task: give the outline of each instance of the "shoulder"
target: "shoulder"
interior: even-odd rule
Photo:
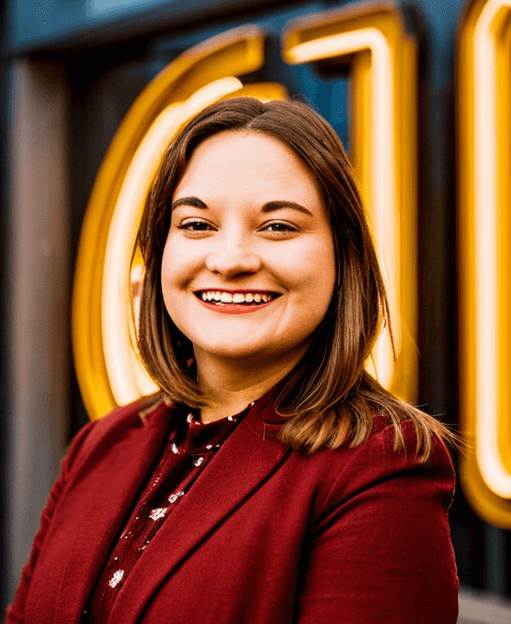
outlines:
[[[310,457],[325,461],[332,462],[342,470],[352,465],[360,467],[365,466],[368,470],[375,469],[383,476],[393,472],[423,467],[429,470],[433,470],[438,467],[452,473],[452,463],[446,445],[433,433],[433,449],[431,455],[427,461],[423,461],[419,452],[417,430],[415,422],[410,419],[404,420],[400,423],[403,443],[400,448],[396,448],[395,441],[395,428],[388,417],[377,413],[374,417],[371,433],[361,444],[355,445],[348,439],[339,448],[319,450]]]
[[[417,497],[431,497],[438,500],[444,508],[448,508],[452,500],[455,482],[455,475],[450,455],[443,442],[434,436],[432,454],[426,462],[422,461],[417,451],[417,437],[415,423],[408,419],[401,423],[404,444],[402,448],[394,449],[395,429],[385,416],[376,415],[372,432],[364,442],[357,446],[351,446],[348,441],[335,450],[322,449],[309,458],[320,480],[318,500],[327,506],[352,499],[362,492],[372,491],[392,492],[394,496]]]
[[[450,455],[443,441],[432,431],[432,452],[428,459],[424,460],[420,451],[417,432],[418,424],[410,419],[403,420],[400,424],[403,442],[402,447],[396,448],[396,442],[395,427],[386,416],[379,414],[375,415],[373,430],[366,443],[352,449],[354,453],[358,447],[361,453],[370,454],[377,450],[381,457],[382,463],[380,467],[384,475],[402,471],[423,469],[428,472],[445,472],[454,477],[454,471]]]
[[[100,419],[90,422],[80,430],[71,443],[63,466],[74,466],[89,457],[107,452],[118,444],[131,438],[143,435],[145,429],[160,425],[165,425],[168,421],[170,409],[163,401],[149,401],[146,397],[126,405],[117,407]]]

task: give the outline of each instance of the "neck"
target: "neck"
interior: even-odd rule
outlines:
[[[254,370],[250,368],[250,363],[216,361],[207,355],[196,352],[196,358],[199,384],[206,397],[207,405],[201,409],[201,418],[204,423],[215,421],[240,412],[252,402],[258,399],[285,377],[294,368],[301,358],[302,354],[283,363],[273,363],[263,368],[259,367]]]

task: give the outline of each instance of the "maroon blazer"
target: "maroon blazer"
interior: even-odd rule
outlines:
[[[458,580],[446,516],[455,485],[452,465],[444,445],[437,443],[430,463],[421,465],[416,455],[414,426],[409,421],[402,424],[407,452],[393,452],[393,431],[384,417],[376,415],[373,433],[361,447],[319,451],[309,457],[290,450],[273,438],[283,422],[269,405],[256,404],[221,448],[142,554],[120,591],[109,621],[114,624],[331,624],[456,624]],[[145,417],[139,417],[136,404],[120,408],[102,420],[88,425],[76,436],[46,506],[13,604],[8,611],[7,623],[48,624],[77,624],[96,578],[145,481],[173,411],[163,403]]]

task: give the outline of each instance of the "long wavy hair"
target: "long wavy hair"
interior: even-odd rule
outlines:
[[[172,197],[196,147],[211,136],[228,131],[246,131],[270,136],[293,150],[306,165],[320,185],[328,211],[334,240],[338,283],[325,318],[315,332],[308,351],[300,363],[279,385],[275,405],[277,412],[287,418],[280,434],[281,441],[302,452],[311,453],[323,447],[336,448],[348,439],[352,447],[361,444],[370,434],[375,413],[384,413],[395,428],[395,449],[404,445],[400,422],[409,418],[416,424],[417,449],[424,461],[430,456],[435,434],[446,441],[452,440],[454,436],[443,424],[389,393],[364,368],[383,323],[390,329],[389,310],[385,288],[352,166],[336,133],[322,117],[303,103],[278,101],[261,102],[252,98],[243,97],[223,100],[204,109],[183,127],[172,140],[164,155],[147,200],[137,239],[145,265],[137,334],[138,349],[148,372],[171,401],[199,408],[206,402],[197,383],[191,342],[174,324],[164,305],[161,282],[162,255],[170,225]]]

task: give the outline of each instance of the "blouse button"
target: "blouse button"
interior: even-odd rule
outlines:
[[[193,463],[196,467],[200,466],[203,462],[204,461],[204,457],[200,456],[202,457],[197,458]]]

